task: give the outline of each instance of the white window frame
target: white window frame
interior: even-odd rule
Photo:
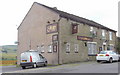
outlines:
[[[91,33],[94,29],[93,27],[90,27],[90,28]]]
[[[113,39],[112,35],[114,34],[111,32],[109,32],[109,40],[112,40]]]
[[[79,49],[79,45],[78,44],[74,44],[74,49],[75,53],[78,53]]]
[[[90,37],[97,37],[97,33],[96,29],[93,28],[95,27],[90,27]]]
[[[113,44],[109,44],[109,50],[114,50],[114,45]]]
[[[52,45],[50,45],[52,44],[48,45],[48,53],[52,53],[53,49]]]
[[[70,53],[70,43],[66,43],[66,53]]]
[[[106,39],[106,35],[105,30],[102,30],[102,39]]]
[[[44,49],[45,48],[44,45],[41,45],[40,49],[41,53],[44,53],[45,52]]]
[[[94,51],[93,50],[92,51],[89,51],[90,50],[89,47],[88,47],[88,55],[96,55],[99,52],[97,51],[97,42],[87,42],[87,46],[88,46],[88,44],[95,44],[96,45],[96,49],[94,49]],[[89,53],[89,52],[91,52]],[[93,46],[92,46],[93,47]],[[96,51],[95,50],[96,50]]]

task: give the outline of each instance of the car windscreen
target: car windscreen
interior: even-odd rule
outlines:
[[[102,51],[101,50],[100,54],[106,54],[108,52]]]

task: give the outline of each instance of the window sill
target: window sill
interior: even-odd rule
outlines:
[[[88,56],[96,56],[98,54],[88,54]]]
[[[42,52],[40,53],[44,53],[46,52]]]
[[[71,52],[67,52],[65,53],[69,53]]]
[[[74,52],[77,53],[79,52]]]
[[[51,53],[53,52],[49,52],[47,53]]]

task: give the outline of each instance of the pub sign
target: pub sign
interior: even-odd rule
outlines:
[[[92,41],[93,39],[91,37],[81,36],[77,36],[77,40],[88,41]]]
[[[58,32],[58,24],[56,23],[52,23],[54,24],[50,24],[46,26],[46,33],[48,34]]]

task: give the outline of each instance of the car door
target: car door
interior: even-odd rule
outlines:
[[[39,53],[40,60],[42,65],[44,65],[44,57],[40,54]]]

